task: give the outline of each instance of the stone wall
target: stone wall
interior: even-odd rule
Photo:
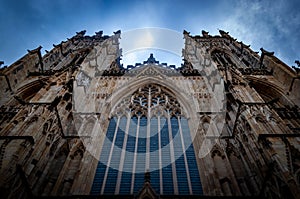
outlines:
[[[10,198],[30,198],[34,196],[52,196],[89,195],[98,161],[95,157],[99,158],[110,116],[118,104],[143,84],[158,84],[171,90],[182,106],[184,114],[188,117],[203,188],[204,195],[213,196],[264,196],[270,198],[296,198],[300,193],[299,187],[300,171],[300,145],[299,130],[300,126],[299,91],[300,83],[296,72],[283,63],[271,53],[262,49],[264,56],[260,56],[246,45],[237,41],[224,31],[220,31],[220,36],[210,36],[205,30],[202,36],[191,36],[188,32],[184,31],[185,45],[183,52],[184,64],[176,69],[157,63],[144,63],[141,67],[124,68],[120,63],[119,32],[111,36],[103,36],[101,31],[92,36],[85,36],[83,30],[70,39],[64,41],[42,56],[39,48],[33,50],[9,67],[1,69],[0,90],[2,94],[0,100],[0,188],[1,195]]]

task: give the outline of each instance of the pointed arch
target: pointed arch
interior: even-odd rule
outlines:
[[[79,132],[79,131],[81,127],[83,122],[83,118],[82,118],[81,114],[74,114],[73,112],[74,116],[74,120],[73,124],[74,122],[75,131],[78,132]]]
[[[109,111],[111,114],[111,111],[115,109],[115,106],[117,106],[123,98],[130,96],[134,91],[138,90],[138,88],[142,87],[148,84],[156,84],[166,88],[170,91],[179,102],[182,106],[183,110],[186,115],[186,118],[190,118],[193,117],[192,113],[193,115],[194,113],[194,118],[196,115],[193,100],[190,99],[181,92],[183,90],[179,88],[179,87],[169,80],[168,79],[164,79],[160,77],[150,76],[151,77],[138,78],[129,83],[125,86],[115,91],[113,95],[108,98],[106,102],[107,105],[110,105],[110,109]]]
[[[203,115],[200,119],[200,123],[199,123],[201,127],[204,131],[204,133],[207,133],[208,131],[211,120],[211,117],[208,115]]]
[[[202,194],[202,187],[193,144],[193,140],[191,130],[191,126],[198,126],[197,115],[196,108],[193,107],[194,102],[188,95],[184,95],[183,91],[168,78],[163,78],[159,75],[153,76],[138,76],[124,86],[116,90],[106,101],[106,110],[101,112],[109,112],[109,122],[106,133],[106,137],[110,140],[105,142],[103,148],[113,149],[100,152],[100,158],[91,191],[91,193],[96,194],[126,193],[134,194],[138,192],[142,185],[144,172],[148,169],[156,183],[154,189],[161,194]],[[125,159],[122,158],[118,149],[125,149],[124,152]],[[117,179],[116,170],[120,173],[121,177]],[[175,167],[180,164],[182,168]]]
[[[275,102],[275,106],[276,104],[279,106],[288,106],[292,107],[294,106],[294,102],[290,99],[288,98],[286,94],[286,90],[285,90],[278,85],[275,84],[258,77],[252,76],[247,76],[246,79],[250,82],[250,86],[252,86],[265,102],[269,102],[273,100],[277,100],[273,102]]]
[[[131,116],[143,116],[151,118],[154,116],[163,115],[167,117],[168,113],[171,117],[175,117],[183,115],[180,104],[176,98],[175,98],[173,93],[166,88],[156,84],[147,84],[138,88],[132,95],[125,98],[118,104],[112,112],[113,116],[119,115],[118,116],[131,114]]]
[[[19,87],[17,90],[16,96],[18,96],[18,97],[26,102],[30,101],[30,99],[34,97],[44,85],[44,81],[47,81],[48,79],[48,77],[40,79],[41,78],[35,78],[27,81],[21,85]]]
[[[43,180],[43,181],[39,187],[37,187],[39,195],[49,195],[53,189],[55,185],[58,180],[60,174],[66,161],[69,151],[68,147],[68,143],[66,141],[59,143],[58,149],[55,154],[52,160],[53,161],[49,161],[49,165],[47,166],[45,170],[46,170],[45,174],[46,176]]]
[[[80,129],[79,135],[85,136],[92,135],[93,130],[96,123],[96,119],[94,115],[90,115],[86,118],[85,118],[83,122],[85,123],[81,124],[84,126]],[[79,130],[78,128],[77,130]]]

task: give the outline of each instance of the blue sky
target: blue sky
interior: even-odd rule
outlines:
[[[10,65],[27,53],[27,49],[33,49],[42,44],[43,51],[52,49],[52,44],[56,44],[73,36],[76,31],[87,30],[87,35],[93,35],[95,31],[103,30],[104,34],[111,35],[113,31],[120,29],[124,32],[138,28],[150,27],[167,28],[182,33],[185,28],[193,35],[200,34],[203,29],[214,35],[218,34],[218,29],[229,31],[232,36],[247,44],[251,44],[251,48],[257,52],[261,46],[270,51],[275,51],[275,55],[291,66],[296,59],[300,59],[300,53],[299,49],[300,43],[300,0],[254,0],[250,1],[230,0],[204,1],[200,0],[190,1],[165,0],[157,1],[142,0],[136,1],[124,1],[78,0],[1,0],[0,5],[0,60],[5,62],[5,65]],[[163,57],[158,60],[164,62]],[[135,60],[139,62],[143,60]]]

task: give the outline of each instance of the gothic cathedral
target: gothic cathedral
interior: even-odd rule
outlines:
[[[169,65],[156,60],[155,53],[146,58],[144,62],[126,66],[121,63],[122,52],[119,46],[121,31],[114,32],[111,36],[104,35],[101,31],[92,36],[85,36],[85,31],[77,32],[75,36],[60,43],[42,55],[40,47],[30,51],[23,57],[8,67],[0,67],[0,195],[4,198],[94,198],[190,198],[216,197],[281,198],[300,198],[300,74],[298,68],[291,68],[274,56],[274,53],[261,48],[261,53],[255,52],[247,45],[238,41],[227,32],[220,30],[220,35],[212,36],[204,30],[201,35],[192,36],[188,31],[183,31],[184,45],[182,52],[183,60],[181,66]]]

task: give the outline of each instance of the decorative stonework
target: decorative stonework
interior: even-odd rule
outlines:
[[[91,81],[91,77],[90,77],[82,71],[80,71],[77,77],[77,86],[83,86],[85,89],[86,91],[90,85]]]
[[[141,87],[130,96],[122,100],[118,106],[114,110],[112,115],[120,116],[125,115],[125,116],[129,113],[131,117],[145,116],[150,118],[154,116],[158,117],[158,115],[167,117],[167,115],[174,116],[181,116],[181,110],[179,102],[173,97],[171,93],[164,88],[158,85],[146,85]]]
[[[119,47],[120,31],[116,31],[112,36],[103,35],[101,30],[93,36],[86,36],[84,31],[77,32],[74,36],[58,44],[41,57],[41,47],[31,50],[23,57],[11,65],[0,69],[0,188],[1,196],[7,198],[30,198],[44,196],[64,196],[77,195],[81,197],[89,197],[98,162],[105,138],[110,119],[115,116],[142,117],[166,116],[185,117],[193,139],[193,147],[204,196],[247,196],[273,198],[297,198],[300,194],[300,169],[299,164],[300,144],[299,139],[300,117],[299,71],[296,67],[292,69],[279,60],[273,53],[261,48],[261,56],[252,50],[250,46],[238,41],[227,32],[220,30],[220,35],[214,36],[203,30],[201,35],[192,36],[184,30],[185,45],[182,53],[184,60],[181,66],[174,66],[160,63],[153,54],[142,63],[125,67],[120,64],[121,51]],[[137,198],[165,198],[152,190],[153,181],[145,180]],[[134,195],[125,196],[133,199]],[[220,92],[224,95],[215,95]]]

